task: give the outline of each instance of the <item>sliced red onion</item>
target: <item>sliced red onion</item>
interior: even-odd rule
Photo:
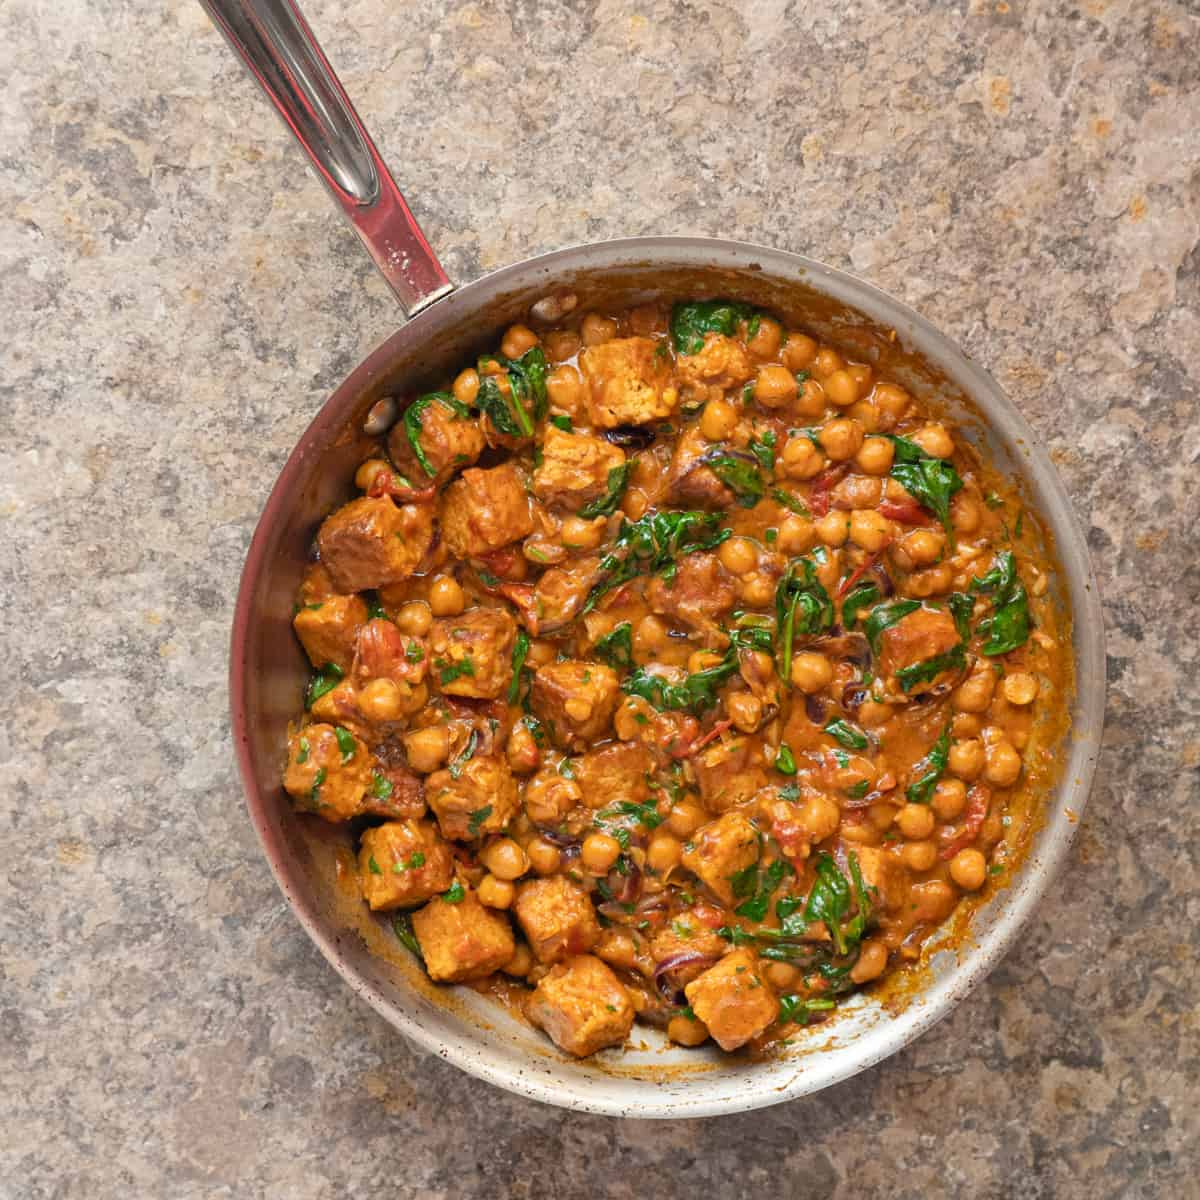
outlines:
[[[664,958],[656,967],[654,975],[655,986],[664,998],[678,1005],[684,1003],[684,981],[676,977],[678,973],[692,967],[700,968],[690,975],[688,982],[710,966],[717,960],[713,957],[694,950],[681,950]]]
[[[815,695],[805,695],[805,711],[810,721],[818,725],[823,725],[826,713],[826,705],[824,699]]]
[[[648,448],[655,441],[655,434],[651,429],[629,425],[623,425],[604,431],[603,436],[606,440],[615,445],[626,448],[641,450]]]

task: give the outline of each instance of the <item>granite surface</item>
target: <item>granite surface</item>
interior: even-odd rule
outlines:
[[[697,232],[774,243],[862,273],[924,312],[996,374],[1051,448],[1088,531],[1106,601],[1111,689],[1102,770],[1068,867],[1017,949],[945,1024],[887,1063],[820,1096],[737,1118],[658,1124],[573,1115],[506,1096],[411,1048],[340,984],[283,905],[242,810],[226,716],[226,642],[239,569],[260,507],[288,450],[336,381],[399,321],[386,289],[195,2],[7,0],[0,7],[0,594],[5,692],[0,733],[0,1193],[5,1197],[672,1196],[1140,1198],[1197,1194],[1200,689],[1196,688],[1200,421],[1200,17],[1194,4],[1139,0],[612,2],[311,1],[308,14],[456,279],[565,243],[624,234]]]

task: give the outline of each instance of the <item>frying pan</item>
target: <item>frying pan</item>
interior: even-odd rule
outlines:
[[[236,603],[230,669],[232,727],[249,813],[280,886],[305,930],[352,989],[411,1040],[473,1074],[519,1094],[579,1110],[643,1117],[705,1116],[754,1108],[819,1090],[887,1057],[939,1020],[996,964],[1032,913],[1066,852],[1087,797],[1099,748],[1104,700],[1104,646],[1098,593],[1084,541],[1062,485],[1030,429],[992,379],[916,313],[861,280],[799,255],[727,240],[663,237],[624,239],[573,247],[520,262],[456,289],[446,275],[293,0],[200,0],[275,106],[411,319],[355,368],[327,400],[288,459],[270,495],[251,543]],[[496,340],[505,325],[574,302],[579,310],[717,294],[755,303],[865,357],[945,413],[994,465],[1015,477],[1059,565],[1050,592],[1071,635],[1075,671],[1070,732],[1055,749],[1062,767],[1020,870],[973,915],[967,939],[933,939],[921,985],[904,1001],[858,996],[839,1017],[765,1062],[671,1047],[654,1031],[636,1030],[630,1046],[582,1061],[569,1060],[499,1004],[467,988],[438,989],[359,899],[348,864],[349,833],[293,814],[279,785],[288,723],[300,710],[309,667],[291,631],[292,602],[320,519],[351,496],[350,482],[372,439],[396,415],[396,396],[428,388]]]

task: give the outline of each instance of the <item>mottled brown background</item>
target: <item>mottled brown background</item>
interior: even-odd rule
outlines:
[[[862,273],[924,312],[994,372],[1048,443],[1085,522],[1106,598],[1111,682],[1103,769],[1067,871],[1008,961],[944,1025],[883,1066],[814,1098],[732,1119],[662,1125],[576,1116],[506,1096],[411,1048],[342,987],[283,906],[243,813],[229,746],[224,670],[231,605],[247,541],[276,470],[330,387],[400,319],[386,291],[230,55],[191,0],[5,0],[0,7],[0,655],[4,678],[0,743],[0,1189],[5,1197],[665,1196],[1140,1198],[1197,1194],[1198,766],[1196,479],[1200,333],[1200,21],[1195,4],[1128,0],[541,3],[311,1],[308,15],[457,279],[566,243],[623,234],[697,232],[775,243]]]

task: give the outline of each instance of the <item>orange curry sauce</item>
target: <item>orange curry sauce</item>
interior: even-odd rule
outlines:
[[[414,398],[355,478],[362,495],[326,518],[296,604],[295,629],[315,669],[305,712],[290,736],[284,784],[299,811],[354,825],[360,893],[440,982],[510,981],[527,1016],[567,1052],[582,1056],[625,1041],[635,1020],[659,1026],[679,1045],[756,1046],[829,1016],[843,997],[918,959],[922,942],[967,898],[1002,879],[1028,825],[1031,795],[1052,770],[1047,716],[1061,710],[1068,673],[1036,528],[1011,489],[906,390],[766,313],[731,302],[707,301],[589,314],[547,331],[511,326],[496,353],[463,370],[443,392]]]

